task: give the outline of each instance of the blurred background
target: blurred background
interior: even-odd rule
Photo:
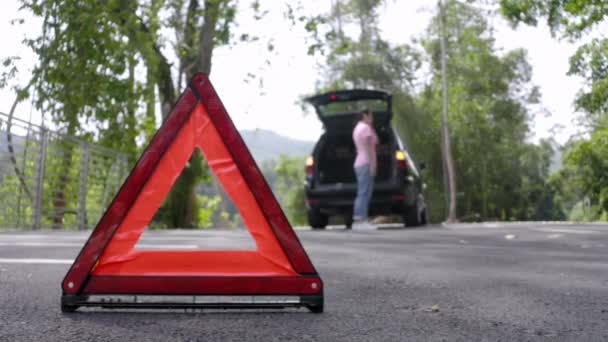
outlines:
[[[0,18],[4,45],[0,55],[0,195],[0,227],[12,229],[92,229],[107,207],[194,72],[208,72],[240,132],[293,225],[306,225],[306,207],[304,195],[305,161],[324,128],[301,99],[323,91],[354,88],[383,89],[393,94],[394,125],[411,155],[429,166],[421,173],[427,186],[426,197],[431,223],[446,220],[450,199],[442,149],[442,75],[447,77],[449,139],[454,168],[456,218],[460,221],[606,221],[608,217],[608,134],[605,114],[608,107],[606,9],[603,4],[532,1],[443,1],[445,30],[441,30],[440,5],[426,1],[356,0],[308,1],[197,1],[193,0],[97,1],[9,1]],[[238,212],[210,173],[202,154],[195,153],[150,226],[160,229],[177,228],[240,227]],[[445,54],[441,54],[441,38],[446,41]],[[442,74],[441,59],[446,61],[446,72]]]

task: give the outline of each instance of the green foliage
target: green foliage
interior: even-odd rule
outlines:
[[[602,210],[598,210],[597,206],[586,205],[585,201],[581,201],[576,203],[574,207],[569,211],[567,218],[569,221],[578,222],[591,222],[601,220],[606,222],[606,218],[599,214]]]
[[[131,0],[100,1],[20,0],[22,8],[43,19],[43,32],[41,36],[27,39],[26,43],[39,56],[39,62],[34,69],[32,80],[37,108],[51,117],[55,123],[69,134],[81,136],[110,148],[127,153],[131,160],[137,160],[138,140],[148,142],[155,130],[155,103],[160,99],[163,118],[176,100],[177,94],[184,86],[184,76],[189,78],[196,72],[210,73],[213,47],[229,43],[236,16],[236,0],[199,1],[195,0],[151,0],[139,2]],[[171,193],[168,205],[173,215],[160,215],[168,220],[167,225],[196,226],[194,186],[206,178],[200,153],[190,161],[191,167],[186,169]],[[179,65],[176,83],[167,53],[160,48],[166,43],[161,40],[161,30],[173,30],[176,38],[174,44]],[[5,71],[0,76],[0,87],[17,72],[12,65],[13,59],[6,59],[4,63]],[[256,0],[256,16],[264,16]],[[63,164],[66,168],[71,158],[68,152]],[[167,20],[162,19],[161,13],[170,15]],[[145,71],[145,78],[138,76],[139,71]],[[68,189],[58,189],[59,194]]]
[[[45,228],[82,229],[78,220],[78,211],[84,204],[85,224],[90,228],[95,224],[108,205],[126,175],[126,170],[121,169],[119,159],[125,157],[97,149],[71,138],[50,133],[46,151],[46,162],[42,168],[39,163],[40,142],[35,140],[24,140],[22,136],[15,145],[15,157],[22,177],[29,188],[31,196],[26,193],[12,168],[0,168],[0,196],[5,199],[6,205],[0,207],[0,227],[23,228],[31,228],[33,224],[34,202],[36,194],[37,173],[40,168],[44,173],[41,188],[41,226]],[[81,178],[86,167],[87,171],[86,192],[82,192]],[[7,152],[0,152],[0,159],[7,158]],[[88,154],[88,163],[85,163],[85,154]]]
[[[197,201],[199,206],[198,213],[198,217],[197,219],[199,228],[208,228],[213,226],[213,215],[219,210],[222,199],[220,195],[216,195],[212,197],[197,195]]]
[[[597,129],[588,140],[580,140],[572,143],[567,147],[564,159],[564,166],[560,171],[555,182],[562,186],[559,189],[566,205],[571,208],[575,208],[579,202],[586,198],[590,203],[592,217],[598,219],[603,215],[608,214],[608,161],[605,159],[608,154],[608,130],[604,129]]]
[[[429,209],[428,213],[430,222],[440,222],[444,220],[447,209],[443,181],[442,156],[439,146],[440,138],[440,122],[441,102],[437,100],[436,95],[428,88],[416,96],[400,92],[393,95],[393,110],[395,115],[393,121],[396,128],[402,138],[406,147],[418,162],[424,161],[427,165],[427,169],[422,171],[423,180],[427,185],[425,196]]]
[[[582,77],[585,83],[576,100],[577,109],[584,112],[592,130],[589,139],[573,142],[566,149],[564,167],[556,175],[549,175],[549,165],[556,145],[548,140],[536,145],[529,143],[529,107],[539,102],[540,92],[531,82],[532,69],[523,50],[501,53],[495,49],[492,28],[484,13],[469,2],[446,1],[450,125],[459,189],[459,217],[466,219],[561,219],[567,211],[573,218],[600,219],[608,214],[608,188],[605,163],[608,98],[608,39],[595,39],[582,46],[571,59],[569,74]],[[196,71],[210,71],[212,50],[217,46],[230,43],[236,19],[236,0],[150,0],[139,2],[131,0],[94,1],[20,0],[24,9],[43,19],[43,34],[25,41],[41,59],[33,70],[32,88],[17,88],[21,97],[36,93],[35,104],[66,132],[126,153],[133,160],[142,147],[141,141],[149,141],[155,130],[155,108],[160,101],[164,115],[185,83],[184,79]],[[438,18],[434,18],[422,39],[406,45],[393,45],[383,39],[378,24],[379,0],[335,0],[328,15],[300,16],[301,8],[288,3],[286,16],[294,23],[299,22],[314,38],[308,53],[324,53],[327,59],[326,78],[319,87],[326,89],[358,87],[384,89],[393,93],[394,122],[411,153],[430,167],[424,172],[431,219],[435,222],[444,218],[445,204],[440,142],[441,112],[440,51]],[[503,15],[512,22],[535,25],[544,19],[555,35],[574,40],[589,32],[604,22],[608,9],[603,1],[537,0],[499,0]],[[195,185],[210,180],[202,155],[198,153],[193,156],[156,218],[168,227],[207,227],[212,221],[235,222],[239,218],[214,194],[196,195]],[[275,164],[262,165],[273,177],[274,190],[293,224],[305,223],[302,159],[282,156]],[[44,203],[57,209],[70,207],[76,189],[65,179],[80,162],[78,148],[57,142],[57,161],[47,185],[66,202]],[[171,66],[159,33],[171,29],[175,37],[173,44],[179,65]],[[0,88],[16,75],[14,56],[1,61]],[[261,20],[266,14],[258,0],[250,2],[256,19]],[[259,40],[253,31],[235,37],[244,42]],[[427,79],[420,79],[422,66],[431,71]],[[582,205],[584,198],[589,198],[589,206]],[[19,185],[6,182],[7,187]]]
[[[36,96],[36,107],[41,111],[51,116],[55,123],[64,128],[68,134],[85,134],[91,130],[82,124],[87,122],[94,126],[103,145],[129,154],[134,158],[137,130],[135,114],[131,109],[141,96],[130,74],[131,63],[135,63],[136,57],[130,41],[123,38],[119,28],[103,13],[109,13],[111,5],[107,2],[87,1],[24,1],[23,7],[44,18],[42,37],[25,41],[39,57],[40,61],[33,71],[33,83]]]
[[[551,29],[553,34],[561,34],[566,37],[577,39],[604,20],[608,14],[608,8],[603,0],[595,1],[573,0],[500,0],[501,10],[502,14],[514,24],[523,23],[536,26],[540,20],[545,19],[547,24]]]
[[[39,61],[32,71],[32,79],[25,89],[17,89],[20,94],[32,87],[31,93],[36,95],[34,101],[36,108],[51,118],[56,125],[69,135],[76,135],[88,140],[94,139],[106,147],[127,153],[131,160],[135,160],[138,126],[136,109],[142,96],[140,83],[136,82],[134,73],[139,62],[132,37],[124,35],[123,26],[110,19],[117,2],[77,1],[60,1],[54,0],[36,1],[21,0],[22,9],[28,10],[43,19],[42,36],[35,38],[29,38],[24,41],[39,57]],[[60,227],[69,211],[65,208],[65,197],[71,190],[66,187],[69,183],[65,178],[73,159],[72,150],[66,147],[60,157],[58,187],[53,189],[56,199],[53,204],[57,217],[53,218],[55,226]]]
[[[204,213],[201,217],[200,197],[197,197],[195,190],[191,185],[203,180],[209,182],[211,179],[208,168],[203,166],[203,156],[200,150],[196,149],[192,156],[173,186],[169,195],[156,215],[155,221],[163,222],[168,228],[192,228],[203,227],[200,219],[205,217]],[[202,205],[207,205],[210,203],[203,197]]]
[[[408,45],[393,46],[381,38],[380,31],[378,27],[378,8],[382,1],[350,0],[334,2],[332,13],[325,19],[330,26],[325,36],[328,50],[327,59],[327,66],[329,78],[326,82],[328,88],[355,87],[384,89],[392,91],[408,89],[415,77],[415,73],[420,66],[420,56],[414,48]],[[344,31],[349,27],[358,27],[359,37],[348,36]]]
[[[456,182],[460,187],[458,212],[460,217],[478,217],[482,219],[530,220],[559,216],[559,210],[555,212],[551,194],[545,191],[545,180],[547,176],[553,150],[547,141],[538,146],[528,143],[528,106],[538,102],[539,90],[530,83],[532,69],[523,50],[516,50],[500,55],[496,52],[489,24],[479,10],[472,6],[450,0],[446,5],[447,63],[449,86],[449,120],[457,178]],[[430,58],[433,76],[422,95],[421,106],[429,111],[438,142],[440,93],[441,85],[439,42],[437,33],[438,21],[436,17],[422,42]],[[439,155],[438,151],[431,155]]]
[[[580,47],[575,54],[570,59],[570,66],[569,75],[575,75],[581,77],[585,83],[585,87],[579,91],[576,101],[576,105],[577,109],[586,113],[588,121],[592,127],[596,127],[606,124],[606,119],[605,115],[608,111],[608,39],[604,38],[602,39],[593,39],[591,42]]]
[[[281,154],[274,170],[276,177],[275,190],[274,192],[283,208],[292,225],[302,225],[306,224],[306,208],[304,188],[304,162],[303,158],[297,157],[289,157]]]
[[[500,55],[495,48],[491,28],[484,14],[474,6],[456,1],[448,1],[446,7],[449,95],[449,121],[458,183],[460,188],[458,214],[462,220],[480,220],[493,219],[514,220],[557,219],[564,216],[554,199],[555,189],[547,186],[546,180],[553,150],[552,144],[546,141],[538,145],[528,144],[528,106],[538,103],[540,95],[538,88],[530,83],[532,70],[524,50],[515,50]],[[439,17],[434,17],[419,46],[393,46],[383,41],[376,24],[376,10],[379,2],[368,2],[368,11],[360,11],[365,1],[337,1],[330,17],[330,23],[337,33],[336,38],[329,41],[328,68],[330,72],[325,87],[363,87],[389,89],[393,94],[394,124],[405,140],[406,147],[417,160],[424,160],[430,168],[422,172],[428,189],[426,194],[431,222],[445,219],[446,205],[440,139],[441,117],[441,73],[439,27]],[[411,86],[422,64],[430,66],[431,76],[419,90]],[[341,26],[353,23],[360,24],[359,37],[350,37],[342,33]]]
[[[607,157],[606,141],[607,137],[608,85],[608,40],[602,36],[580,46],[577,51],[570,59],[570,69],[568,74],[581,77],[584,81],[584,87],[579,92],[575,101],[577,110],[582,111],[590,129],[590,138],[572,142],[567,146],[563,167],[552,180],[559,190],[559,198],[565,208],[571,208],[571,217],[575,219],[602,219],[606,217],[607,209],[608,184],[605,177],[606,166],[603,160]],[[553,34],[575,41],[599,26],[606,23],[608,11],[605,1],[578,1],[558,0],[552,1],[530,0],[524,1],[500,0],[503,15],[514,24],[523,23],[536,26],[540,21],[545,20]],[[589,205],[581,205],[586,201],[591,201]]]
[[[4,88],[8,85],[9,81],[13,79],[16,75],[18,71],[17,67],[15,65],[15,61],[19,60],[20,58],[16,56],[12,56],[10,57],[6,57],[1,60],[2,68],[0,75],[0,89]]]
[[[522,1],[514,0],[500,0],[502,14],[514,24],[524,23],[531,25],[537,25],[539,21],[545,19],[553,34],[559,34],[563,37],[576,41],[604,22],[608,15],[608,7],[604,1],[582,1],[560,0],[551,1],[531,0]],[[608,40],[603,37],[580,46],[577,52],[571,57],[569,75],[575,75],[583,78],[585,82],[585,88],[580,91],[576,100],[577,109],[585,112],[593,128],[597,124],[598,116],[605,114],[608,109],[608,69],[606,65],[608,61]]]

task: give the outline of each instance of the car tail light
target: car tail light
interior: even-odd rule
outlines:
[[[307,176],[311,176],[313,175],[314,159],[312,156],[308,156],[306,160],[306,174]]]
[[[405,200],[405,196],[403,195],[395,195],[394,197],[393,195],[393,200],[398,201],[403,201]]]
[[[407,167],[407,163],[406,156],[404,151],[398,150],[397,152],[396,150],[395,156],[397,163],[398,168],[401,169],[406,169]]]

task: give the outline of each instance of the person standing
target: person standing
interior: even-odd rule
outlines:
[[[369,223],[368,218],[369,205],[373,192],[374,180],[377,170],[377,164],[376,147],[378,143],[378,138],[373,127],[373,115],[370,109],[365,109],[360,115],[359,121],[355,126],[352,136],[354,144],[356,148],[356,158],[354,164],[354,169],[357,181],[357,193],[353,210],[353,230],[364,230],[375,229],[375,227]]]

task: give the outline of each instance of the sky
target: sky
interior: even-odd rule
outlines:
[[[322,132],[322,127],[315,114],[309,109],[304,112],[298,101],[315,90],[315,82],[322,77],[319,65],[322,61],[321,57],[307,56],[307,35],[301,25],[289,25],[283,15],[284,7],[278,6],[269,9],[267,16],[261,21],[256,21],[247,15],[241,15],[236,32],[254,32],[262,38],[258,43],[236,44],[217,48],[214,53],[210,78],[238,129],[267,129],[295,139],[315,141]],[[497,47],[506,51],[517,48],[526,48],[533,70],[532,82],[540,87],[542,95],[541,105],[552,115],[536,114],[531,125],[533,142],[542,138],[553,137],[560,143],[564,143],[580,129],[576,126],[573,103],[576,93],[583,86],[580,79],[566,75],[569,57],[576,51],[576,45],[553,39],[545,26],[535,28],[523,26],[513,29],[501,18],[493,18]],[[433,2],[426,0],[410,0],[406,1],[388,0],[380,12],[380,26],[384,38],[394,44],[407,43],[424,32],[435,10]],[[0,60],[9,56],[21,56],[19,81],[23,84],[28,80],[28,72],[36,62],[36,56],[21,43],[25,36],[36,37],[40,31],[40,21],[18,10],[18,1],[5,0],[0,15],[0,30],[3,34],[1,38]],[[16,117],[40,123],[42,115],[31,109],[31,103],[22,103],[17,110]],[[15,95],[7,88],[0,90],[0,112],[8,113]],[[308,11],[324,12],[329,10],[331,1],[310,0],[305,2]],[[26,18],[25,24],[18,26],[11,25],[9,21],[15,18]],[[270,37],[275,48],[271,53],[266,45]],[[255,80],[246,76],[250,73],[256,75]],[[558,125],[563,126],[558,131],[553,130]]]

